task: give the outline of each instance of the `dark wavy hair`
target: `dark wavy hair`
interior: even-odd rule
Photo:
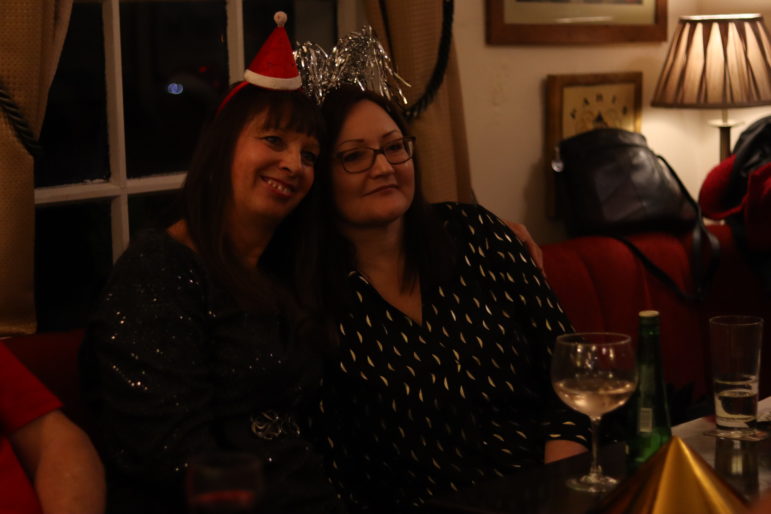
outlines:
[[[322,106],[322,112],[326,125],[327,144],[323,148],[317,168],[317,184],[321,198],[321,222],[325,249],[322,266],[324,295],[327,300],[326,305],[334,311],[331,315],[338,316],[344,312],[348,304],[349,292],[345,286],[348,272],[356,267],[355,247],[339,232],[337,225],[338,216],[332,191],[332,165],[335,158],[334,145],[348,116],[355,105],[363,101],[370,101],[382,108],[394,121],[405,136],[410,136],[410,130],[400,108],[396,104],[373,92],[346,85],[333,90],[326,96]],[[413,156],[415,175],[415,188],[413,201],[404,215],[404,246],[406,258],[406,265],[403,287],[411,287],[418,279],[428,284],[436,284],[446,279],[453,269],[455,252],[451,241],[422,192],[417,156]]]
[[[265,128],[290,130],[315,137],[323,144],[324,126],[319,109],[311,100],[299,91],[273,91],[247,85],[230,97],[211,120],[199,140],[180,197],[182,217],[186,222],[189,235],[208,271],[231,292],[243,307],[276,314],[298,306],[296,301],[310,309],[314,309],[314,283],[313,275],[319,247],[318,233],[310,219],[318,201],[317,188],[315,184],[296,209],[279,224],[256,269],[247,269],[236,254],[226,228],[226,208],[232,197],[231,169],[238,137],[251,120],[265,112]],[[294,297],[288,298],[286,284]]]

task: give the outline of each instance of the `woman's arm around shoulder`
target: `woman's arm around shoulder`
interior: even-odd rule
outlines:
[[[509,228],[525,245],[536,265],[545,276],[543,257],[543,253],[539,245],[535,241],[524,224],[516,223],[509,220],[502,220]]]

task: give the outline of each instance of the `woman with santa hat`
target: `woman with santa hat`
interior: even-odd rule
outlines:
[[[197,455],[225,451],[253,454],[262,460],[266,483],[258,511],[262,513],[339,512],[339,503],[322,469],[321,461],[303,438],[296,419],[298,411],[318,387],[326,343],[312,314],[312,301],[302,296],[319,247],[307,218],[314,200],[314,165],[320,150],[322,122],[317,106],[299,91],[301,82],[284,26],[286,14],[276,13],[277,26],[244,74],[244,80],[231,89],[199,142],[182,191],[183,215],[172,226],[139,234],[116,263],[111,278],[89,324],[81,357],[84,388],[92,402],[100,429],[100,446],[108,476],[109,512],[185,512],[184,474]]]

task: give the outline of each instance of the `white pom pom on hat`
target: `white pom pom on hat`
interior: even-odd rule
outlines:
[[[262,46],[244,73],[244,81],[259,87],[276,90],[297,90],[301,88],[302,82],[294,57],[290,41],[284,26],[287,20],[286,13],[279,11],[274,14],[276,27]]]

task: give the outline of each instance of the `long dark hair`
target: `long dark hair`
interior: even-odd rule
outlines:
[[[302,297],[301,303],[308,303],[313,296],[312,266],[319,261],[315,255],[319,248],[317,232],[309,221],[319,196],[315,185],[295,210],[280,223],[260,260],[259,269],[248,269],[236,255],[226,227],[226,208],[232,196],[231,168],[237,140],[244,127],[259,114],[266,113],[265,127],[296,131],[323,140],[323,122],[318,107],[300,91],[272,91],[248,85],[243,87],[224,104],[213,118],[199,140],[181,193],[182,215],[195,248],[210,273],[231,292],[243,307],[277,314],[291,308],[295,302],[287,299],[286,288],[278,285],[277,278],[292,289],[296,297]]]
[[[346,85],[332,91],[326,97],[322,105],[322,112],[326,125],[327,142],[322,152],[317,170],[317,183],[321,197],[323,233],[326,250],[323,255],[325,260],[322,268],[325,295],[336,300],[328,303],[336,311],[333,315],[337,316],[347,308],[348,291],[345,286],[347,273],[356,267],[356,259],[354,247],[338,230],[336,221],[338,216],[332,191],[332,165],[334,158],[334,145],[351,110],[361,101],[370,101],[381,107],[394,121],[406,137],[411,133],[398,105],[373,92],[363,90],[358,87]],[[404,244],[405,258],[404,285],[412,285],[419,279],[427,284],[437,284],[446,279],[454,265],[454,252],[450,238],[436,217],[432,208],[425,198],[421,186],[419,165],[414,155],[415,183],[414,199],[404,215]]]

